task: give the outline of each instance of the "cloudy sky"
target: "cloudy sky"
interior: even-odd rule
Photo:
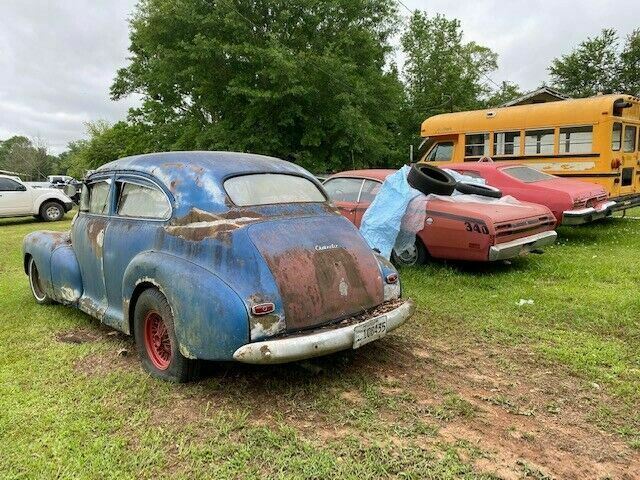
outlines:
[[[84,122],[99,119],[114,121],[123,118],[135,99],[114,102],[109,99],[109,88],[117,68],[126,64],[128,41],[128,19],[136,0],[56,0],[0,0],[0,140],[16,134],[39,138],[47,143],[53,153],[62,152],[69,141],[84,137]],[[615,27],[623,37],[639,25],[637,0],[604,1],[588,0],[462,0],[455,2],[444,0],[402,0],[407,7],[423,9],[431,13],[439,12],[461,20],[466,40],[473,40],[491,48],[499,54],[499,70],[490,76],[497,82],[508,80],[516,82],[525,90],[535,88],[547,78],[546,68],[554,57],[568,52],[582,40],[606,27]],[[409,14],[400,6],[402,14]]]

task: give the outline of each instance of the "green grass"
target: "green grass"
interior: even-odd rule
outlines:
[[[519,348],[531,353],[557,375],[575,377],[585,385],[596,384],[611,402],[595,404],[588,421],[619,436],[635,449],[640,444],[638,403],[640,399],[639,282],[640,221],[618,219],[583,228],[561,229],[561,241],[543,255],[518,259],[510,265],[475,266],[437,262],[425,267],[402,271],[405,293],[418,300],[420,311],[411,323],[389,338],[349,355],[332,356],[309,365],[299,364],[265,368],[234,365],[211,365],[208,377],[192,385],[172,385],[153,380],[141,370],[134,355],[119,357],[117,351],[135,349],[130,339],[110,335],[93,320],[71,307],[37,305],[32,299],[21,261],[22,236],[36,229],[68,230],[70,219],[45,226],[30,219],[0,219],[0,469],[0,478],[150,478],[163,475],[184,478],[494,478],[475,469],[474,460],[485,455],[480,446],[463,441],[446,443],[438,435],[439,429],[453,422],[473,421],[483,413],[440,380],[422,375],[410,352],[418,345],[428,351],[432,342],[450,343],[455,349],[471,342],[507,352]],[[60,342],[55,336],[78,329],[93,334],[97,340],[79,344]],[[515,357],[506,355],[497,362],[501,370],[516,378],[523,370]],[[513,405],[497,394],[485,404]],[[534,299],[534,305],[516,306],[520,299]]]
[[[550,360],[563,364],[597,383],[609,386],[615,395],[630,402],[640,400],[640,263],[638,257],[640,250],[640,219],[614,219],[588,226],[559,229],[559,240],[554,246],[548,247],[543,255],[532,255],[515,260],[510,264],[450,264],[436,261],[426,268],[415,268],[403,270],[402,277],[407,293],[417,299],[421,307],[434,313],[434,317],[424,319],[440,334],[453,329],[471,331],[494,343],[527,346]],[[521,300],[533,300],[533,304],[518,305]]]

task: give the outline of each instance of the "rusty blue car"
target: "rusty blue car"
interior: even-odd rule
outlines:
[[[224,152],[165,152],[128,157],[111,162],[90,173],[83,183],[79,210],[68,233],[37,231],[24,237],[24,266],[34,298],[39,304],[58,303],[74,306],[121,332],[134,336],[143,367],[153,376],[170,381],[188,381],[196,376],[202,360],[271,364],[295,361],[358,347],[382,337],[405,322],[414,312],[414,302],[401,298],[400,280],[393,266],[369,247],[352,224],[331,204],[321,184],[305,169],[280,159],[251,154]]]

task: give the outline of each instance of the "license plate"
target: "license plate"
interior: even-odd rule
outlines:
[[[381,338],[386,335],[387,329],[387,320],[386,316],[381,316],[367,321],[355,327],[354,334],[353,349],[356,349],[368,343]]]

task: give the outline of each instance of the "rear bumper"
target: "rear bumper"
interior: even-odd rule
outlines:
[[[635,207],[640,206],[640,195],[627,195],[619,197],[609,199],[614,202],[614,206],[611,207],[611,212],[620,211]]]
[[[387,316],[387,333],[395,329],[407,321],[414,314],[415,306],[413,300],[407,299],[404,303],[392,310],[381,315],[368,318],[361,322],[340,328],[328,329],[323,329],[288,337],[251,343],[245,345],[237,349],[233,355],[235,360],[245,363],[258,364],[274,364],[291,362],[325,355],[353,348],[355,328],[363,323],[372,319]]]
[[[525,237],[490,247],[489,256],[489,261],[493,261],[509,259],[531,251],[538,248],[553,244],[556,240],[558,234],[554,231],[547,231]]]
[[[563,212],[562,225],[580,225],[604,218],[611,215],[616,204],[616,201],[608,201],[595,207],[591,207],[573,210],[570,210]]]

